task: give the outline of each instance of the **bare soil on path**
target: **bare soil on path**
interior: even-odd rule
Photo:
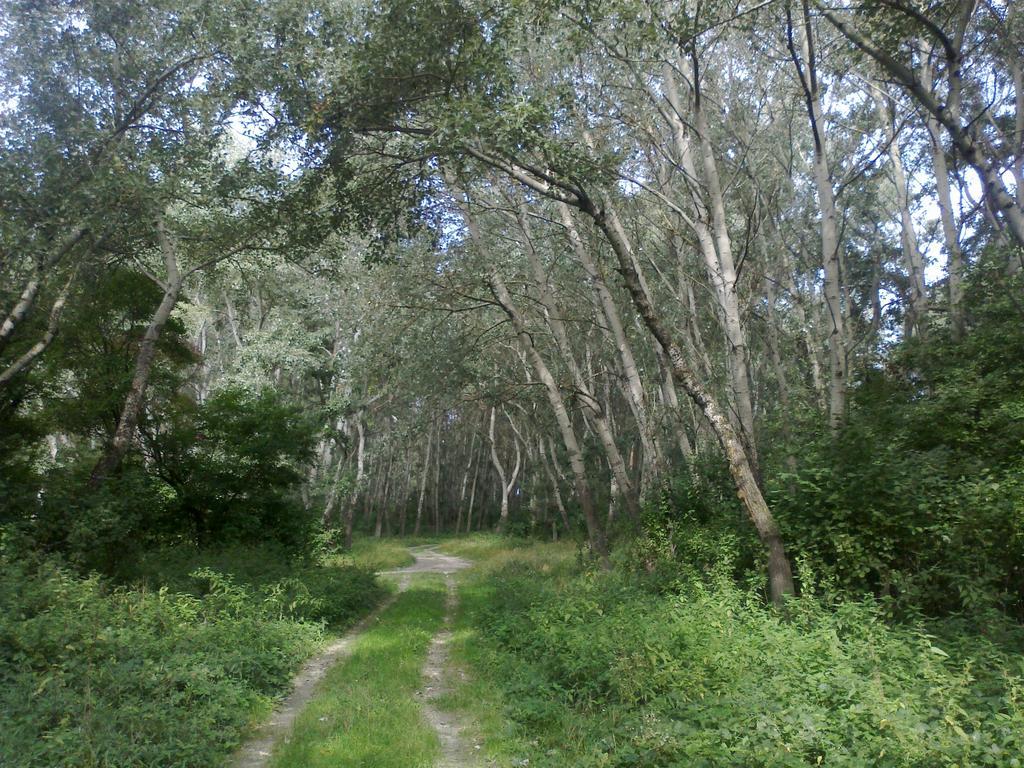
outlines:
[[[434,573],[448,575],[469,567],[472,563],[462,558],[441,553],[437,551],[436,545],[422,545],[408,549],[415,559],[415,563],[403,568],[380,572],[380,575],[389,575],[400,574],[405,575],[421,573]]]
[[[269,763],[275,744],[289,733],[298,715],[315,694],[317,685],[332,667],[349,656],[356,641],[394,601],[396,596],[391,596],[344,635],[307,661],[292,682],[292,692],[275,709],[250,740],[243,744],[229,763],[230,768],[265,768]],[[447,643],[451,636],[446,628],[434,638],[424,671],[429,682],[424,690],[425,716],[438,733],[442,749],[441,768],[461,768],[476,764],[460,757],[467,751],[459,736],[461,729],[452,716],[443,714],[433,708],[429,702],[447,690],[443,679],[447,672]],[[398,569],[383,571],[378,575],[399,575],[398,593],[404,592],[414,574],[432,573],[445,575],[448,588],[445,627],[449,625],[458,600],[451,574],[470,566],[468,560],[439,553],[433,545],[409,548],[415,560],[412,565]]]

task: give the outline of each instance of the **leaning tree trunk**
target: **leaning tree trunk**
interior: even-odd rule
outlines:
[[[611,400],[605,396],[603,403],[599,400],[583,374],[575,357],[557,304],[549,289],[546,272],[534,248],[524,213],[520,210],[518,219],[525,243],[525,248],[538,288],[542,305],[545,309],[545,320],[567,365],[585,411],[591,416],[594,430],[599,438],[606,455],[610,469],[622,491],[630,516],[635,520],[640,518],[640,507],[637,493],[617,444],[608,418],[607,405]],[[651,446],[649,456],[653,457],[655,449]]]
[[[636,267],[636,259],[617,219],[610,217],[581,189],[570,183],[554,180],[549,176],[537,176],[528,168],[475,147],[467,147],[466,151],[478,159],[506,173],[537,192],[553,200],[571,203],[589,217],[605,236],[616,258],[627,289],[639,314],[650,332],[666,351],[677,381],[704,415],[724,450],[738,495],[768,554],[768,571],[771,597],[774,603],[781,603],[786,595],[794,592],[791,567],[776,523],[762,494],[742,440],[718,404],[688,366],[680,348],[655,312]]]
[[[638,366],[615,301],[598,265],[585,246],[575,226],[568,206],[561,202],[558,207],[562,224],[566,231],[574,255],[586,273],[597,305],[601,311],[618,354],[626,385],[624,389],[628,395],[628,400],[637,423],[643,454],[640,496],[645,497],[655,485],[661,468],[662,459]]]
[[[31,276],[26,283],[15,305],[0,324],[0,353],[4,350],[18,326],[26,318],[33,307],[42,286],[46,271],[56,266],[87,235],[88,231],[85,227],[76,227],[58,250],[47,260],[37,263]]]
[[[576,491],[588,530],[591,547],[604,567],[609,567],[607,541],[596,516],[582,452],[559,388],[546,364],[534,346],[533,341],[498,272],[491,270],[488,280],[492,293],[510,319],[522,345],[538,377],[544,385],[568,454],[575,482]]]
[[[175,248],[165,229],[162,217],[157,218],[157,232],[167,274],[163,297],[146,330],[137,352],[133,376],[120,416],[114,437],[93,468],[90,479],[90,485],[95,488],[101,486],[109,476],[119,469],[132,443],[142,411],[160,336],[176,305],[182,286],[183,279],[178,264]]]
[[[605,235],[619,262],[619,271],[638,311],[648,329],[666,352],[674,377],[705,416],[724,451],[738,495],[768,554],[768,571],[771,600],[779,605],[785,596],[794,592],[791,568],[778,527],[761,491],[753,468],[746,453],[744,443],[718,404],[688,366],[680,348],[657,315],[646,291],[642,288],[628,244],[617,226],[612,222],[586,197],[580,201],[582,210],[590,216]]]
[[[0,386],[4,386],[20,373],[30,367],[46,350],[57,335],[60,319],[69,294],[72,283],[78,271],[74,270],[52,305],[47,327],[42,338],[0,373]]]

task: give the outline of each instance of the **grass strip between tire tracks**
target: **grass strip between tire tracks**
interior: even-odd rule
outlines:
[[[277,746],[271,765],[276,768],[425,768],[432,765],[439,751],[436,735],[423,719],[416,692],[422,687],[421,672],[431,639],[440,626],[444,613],[445,590],[443,579],[432,575],[415,577],[411,585],[365,634],[359,638],[350,659],[328,672],[315,696],[299,717],[290,736]]]

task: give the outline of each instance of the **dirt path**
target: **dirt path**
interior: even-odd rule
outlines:
[[[255,735],[240,748],[229,765],[233,768],[264,768],[268,763],[272,754],[274,744],[289,733],[297,716],[313,696],[317,685],[330,669],[351,654],[354,643],[383,612],[393,603],[397,596],[408,587],[410,577],[404,576],[399,582],[397,593],[385,601],[342,637],[308,660],[292,681],[292,693],[274,709],[269,719],[262,724]]]
[[[269,763],[275,743],[289,733],[296,718],[313,696],[317,685],[332,667],[349,656],[355,642],[394,601],[397,596],[392,596],[343,636],[306,662],[300,671],[292,680],[292,693],[277,706],[270,717],[250,740],[243,745],[229,764],[233,768],[265,768]],[[469,566],[469,561],[439,553],[433,545],[409,548],[415,563],[404,568],[381,572],[380,575],[399,575],[398,593],[404,592],[408,586],[412,575],[422,573],[436,573],[445,575],[448,586],[448,605],[445,620],[446,626],[450,621],[456,598],[450,574]],[[442,766],[462,766],[471,764],[460,762],[441,762]],[[436,726],[446,756],[445,737]],[[431,724],[436,722],[427,714]],[[434,644],[430,653],[434,655]]]
[[[465,559],[440,553],[435,545],[422,545],[408,549],[415,559],[415,563],[404,568],[380,572],[381,575],[428,573],[438,573],[448,575],[468,567],[472,564]]]
[[[452,637],[450,625],[458,603],[458,595],[455,583],[450,574],[446,573],[447,598],[444,627],[433,639],[423,671],[424,687],[420,694],[425,718],[437,734],[441,749],[441,757],[435,768],[470,768],[483,765],[478,754],[479,744],[470,744],[465,735],[465,725],[454,714],[441,711],[436,705],[437,700],[450,690],[449,644]]]

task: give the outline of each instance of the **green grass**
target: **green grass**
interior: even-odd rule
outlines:
[[[429,645],[443,618],[445,593],[443,581],[439,577],[422,576],[380,617],[377,624],[358,640],[351,657],[328,673],[314,698],[298,718],[291,736],[276,747],[272,768],[428,768],[435,761],[439,750],[435,734],[423,720],[419,704],[413,694],[422,686],[421,672]]]
[[[578,544],[569,538],[558,542],[539,542],[535,540],[505,536],[488,532],[482,532],[464,536],[444,539],[440,543],[440,550],[448,554],[466,558],[484,569],[498,568],[510,559],[521,560],[532,560],[540,567],[550,567],[555,563],[571,562],[575,557],[578,550]]]
[[[809,598],[793,601],[785,618],[726,578],[683,579],[667,592],[645,576],[622,571],[608,574],[578,569],[574,552],[567,544],[502,547],[500,541],[477,541],[477,567],[462,575],[460,611],[456,618],[452,658],[470,674],[441,705],[473,717],[489,764],[502,768],[527,764],[534,768],[657,768],[757,766],[780,768],[823,765],[838,768],[923,768],[927,766],[1016,766],[1024,744],[1024,661],[976,635],[938,641],[917,625],[890,625],[870,600],[825,606]]]
[[[355,539],[351,551],[328,558],[330,562],[338,562],[342,564],[349,564],[375,571],[388,570],[403,567],[413,563],[414,559],[408,551],[408,541],[398,539],[378,539],[367,537]]]
[[[483,533],[444,542],[441,550],[472,560],[475,566],[459,577],[460,604],[452,626],[451,662],[467,674],[455,677],[458,682],[438,703],[443,710],[460,714],[470,731],[465,737],[481,745],[486,764],[494,768],[512,768],[520,765],[537,750],[536,734],[523,729],[514,719],[515,707],[511,706],[504,685],[506,679],[499,671],[499,667],[516,661],[502,653],[480,633],[481,616],[495,596],[493,575],[511,562],[527,563],[546,579],[573,572],[578,548],[574,542],[540,543]],[[558,733],[565,718],[559,717],[544,730],[553,734]],[[568,760],[574,752],[567,743],[558,757]]]

